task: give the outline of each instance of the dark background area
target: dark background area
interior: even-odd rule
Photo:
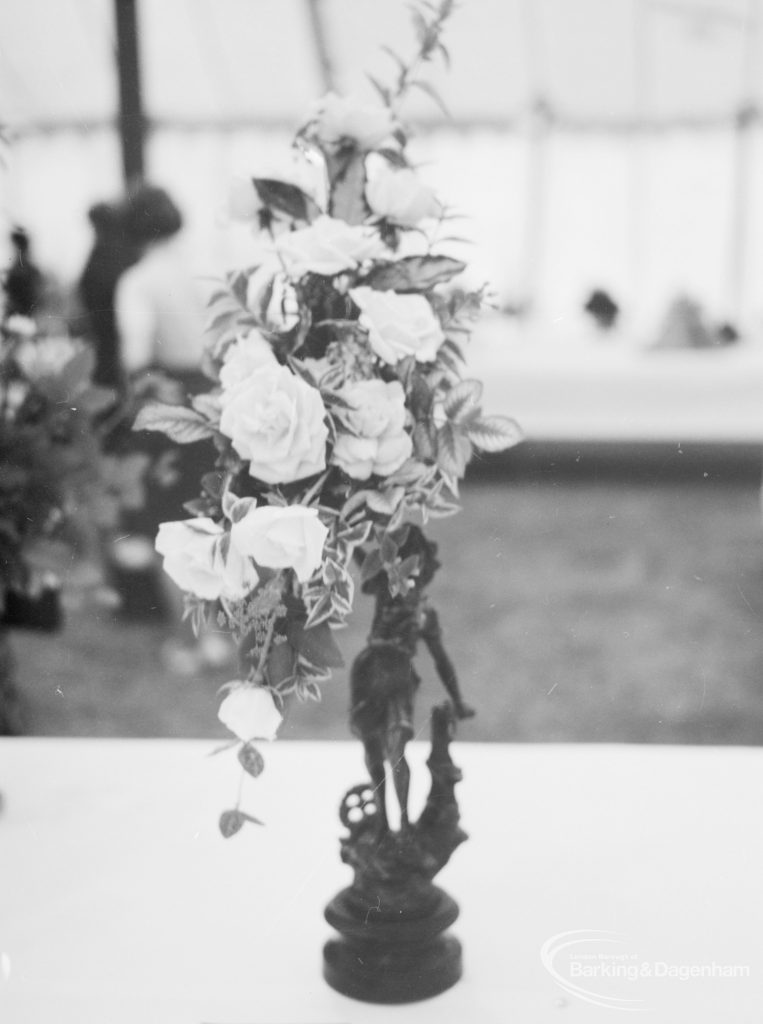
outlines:
[[[760,455],[754,446],[554,446],[525,444],[507,457],[474,465],[462,490],[463,513],[432,524],[443,566],[431,590],[466,699],[478,708],[478,716],[460,729],[462,739],[496,741],[605,741],[743,744],[763,743],[763,528],[760,503]],[[165,635],[160,623],[126,624],[70,586],[65,631],[56,636],[16,633],[14,641],[30,733],[48,735],[189,736],[226,735],[216,723],[217,689],[235,674],[234,665],[185,677],[164,670],[159,652]],[[282,738],[348,737],[346,669],[323,686],[323,702],[291,706]],[[368,599],[358,593],[352,626],[337,636],[348,663],[363,644],[370,616]],[[417,662],[424,679],[416,723],[425,729],[428,707],[442,696],[424,648]]]

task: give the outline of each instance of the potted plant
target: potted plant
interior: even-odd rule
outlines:
[[[0,562],[3,571],[0,586],[0,735],[22,732],[23,722],[14,680],[9,634],[11,628],[54,630],[61,626],[60,582],[33,553],[40,542],[67,535],[73,521],[83,518],[84,510],[99,492],[100,440],[93,419],[113,402],[112,392],[92,385],[93,354],[82,344],[67,337],[41,337],[33,319],[12,314],[0,323]]]

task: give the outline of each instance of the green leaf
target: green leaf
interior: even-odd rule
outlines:
[[[366,542],[371,529],[372,523],[365,521],[345,530],[341,535],[341,541],[349,548],[353,548]]]
[[[195,396],[191,399],[191,404],[194,410],[203,416],[207,420],[214,422],[219,421],[221,410],[221,405],[219,396],[208,393],[202,393]]]
[[[95,365],[95,353],[89,346],[77,353],[65,363],[58,377],[61,386],[69,397],[76,397],[87,387],[90,382]]]
[[[476,380],[463,380],[449,391],[443,403],[443,408],[448,418],[457,422],[470,412],[478,407],[482,394],[483,386],[481,382]]]
[[[423,480],[425,474],[429,472],[429,468],[424,464],[410,457],[397,471],[387,478],[387,485],[392,487],[400,485],[404,486],[413,484],[417,484]]]
[[[420,555],[412,555],[402,561],[398,561],[393,567],[387,569],[390,592],[393,597],[399,594],[404,596],[415,584],[415,577],[420,573]]]
[[[93,416],[103,412],[111,406],[115,404],[116,398],[115,392],[111,389],[98,386],[90,386],[82,393],[77,402],[78,408],[88,415]]]
[[[225,531],[218,541],[219,551],[223,561],[227,560],[229,553],[231,536],[230,531]]]
[[[317,216],[320,211],[315,201],[296,185],[275,179],[261,178],[254,178],[253,183],[262,202],[271,209],[294,219],[310,222]]]
[[[365,221],[368,211],[365,195],[366,176],[365,153],[352,149],[337,157],[330,154],[324,154],[330,183],[330,215],[353,225],[359,225]]]
[[[304,700],[311,699],[319,702],[322,696],[320,688],[317,683],[311,680],[302,679],[299,683],[297,689],[298,696]]]
[[[263,771],[265,766],[263,757],[257,748],[250,742],[246,742],[240,748],[237,756],[240,764],[247,773],[253,777],[258,777]]]
[[[490,416],[482,419],[468,429],[469,440],[478,448],[485,452],[492,453],[502,451],[514,446],[524,438],[520,426],[511,418],[500,416]]]
[[[262,825],[262,821],[238,809],[224,811],[221,815],[219,821],[219,828],[224,838],[229,838],[238,833],[246,822]]]
[[[229,326],[231,321],[236,318],[240,311],[239,306],[234,307],[230,307],[216,313],[204,326],[205,333],[212,333],[217,332],[220,328]]]
[[[462,363],[466,361],[460,345],[452,337],[447,337],[438,350],[438,355],[446,352],[452,355],[454,359]]]
[[[255,308],[256,315],[259,323],[265,325],[268,321],[268,315],[275,288],[276,276],[272,274],[252,299],[252,304]]]
[[[220,287],[214,290],[207,298],[206,303],[206,308],[210,310],[212,306],[221,301],[226,301],[231,298],[227,289]],[[216,278],[203,278],[206,280],[213,280],[217,283],[222,284],[220,280]]]
[[[421,13],[412,7],[411,15],[414,25],[414,29],[418,43],[422,47],[426,44],[430,30],[427,22]]]
[[[326,592],[321,597],[314,606],[310,609],[305,626],[305,628],[309,629],[324,622],[330,617],[332,609],[330,593]]]
[[[395,560],[398,551],[398,547],[393,537],[389,533],[385,533],[382,537],[380,547],[381,557],[384,564],[390,564]]]
[[[437,462],[443,472],[456,478],[463,476],[466,466],[472,455],[472,446],[469,440],[456,430],[448,422],[437,434]]]
[[[409,406],[416,420],[428,418],[432,406],[433,394],[431,388],[423,374],[413,372],[407,388],[409,399]]]
[[[136,417],[132,429],[136,431],[143,430],[162,432],[175,442],[183,444],[190,443],[214,436],[215,432],[206,420],[198,413],[183,406],[176,406],[159,403],[152,403],[143,407]]]
[[[405,493],[403,487],[389,488],[382,492],[369,491],[366,501],[370,510],[386,516],[390,516],[395,512],[403,498]]]
[[[391,47],[383,43],[380,48],[384,52],[389,56],[390,56],[397,66],[399,71],[404,72],[407,70],[405,62]]]
[[[344,319],[326,319],[314,322],[310,330],[324,332],[328,340],[343,342],[357,340],[363,333],[357,321]]]
[[[342,621],[352,612],[352,594],[349,589],[341,584],[338,584],[336,588],[332,591],[332,615],[328,623]]]
[[[421,91],[428,95],[444,114],[449,118],[452,116],[444,101],[434,87],[429,83],[425,81],[416,79],[408,82],[409,87],[417,88]]]
[[[289,642],[298,651],[300,655],[313,665],[320,668],[339,668],[344,666],[344,659],[340,650],[333,637],[331,629],[325,622],[310,628],[304,628],[300,622],[294,622],[289,625],[288,634]]]
[[[459,360],[450,352],[446,350],[442,344],[437,354],[437,364],[450,371],[454,376],[459,376],[461,368],[459,364]]]
[[[392,136],[398,143],[403,150],[407,145],[407,135],[405,131],[402,127],[398,127],[393,131]]]
[[[312,372],[302,361],[291,356],[287,356],[287,363],[295,375],[303,380],[309,385],[314,388],[318,388],[318,384]]]
[[[244,826],[245,817],[240,811],[223,811],[220,817],[220,830],[225,839],[230,839],[231,836],[235,836]]]
[[[237,745],[239,741],[234,738],[216,746],[213,750],[211,750],[207,756],[214,756],[226,752]]]
[[[273,645],[267,660],[267,675],[270,686],[274,688],[279,687],[294,674],[296,659],[296,652],[289,642],[282,642]]]
[[[392,148],[384,147],[376,151],[379,155],[384,157],[392,166],[402,169],[407,168],[409,164],[403,151]]]
[[[218,471],[212,471],[204,474],[201,478],[201,485],[204,491],[211,497],[219,500],[222,496],[225,479],[224,473]]]
[[[378,574],[382,570],[383,566],[381,555],[378,549],[373,549],[364,559],[361,566],[361,581],[365,582]]]
[[[426,422],[420,421],[415,424],[412,435],[414,452],[416,459],[426,461],[435,458],[436,444],[430,425]]]
[[[231,292],[242,308],[247,309],[248,275],[244,271],[231,274],[229,281]]]
[[[370,83],[377,92],[385,105],[389,105],[391,97],[390,90],[381,84],[375,77],[368,73],[365,74]]]
[[[203,497],[184,502],[183,507],[191,516],[208,516],[212,510],[210,499]]]
[[[352,519],[356,518],[359,511],[366,503],[367,496],[370,492],[366,490],[359,490],[350,496],[342,507],[341,512],[342,517],[348,522]]]
[[[223,511],[226,517],[230,519],[233,524],[239,523],[258,502],[253,497],[235,498],[230,491],[227,491],[223,498]]]
[[[438,284],[446,282],[464,270],[466,266],[464,262],[445,256],[412,256],[396,261],[388,261],[378,262],[362,280],[363,284],[381,291],[393,290],[401,293],[426,291]]]

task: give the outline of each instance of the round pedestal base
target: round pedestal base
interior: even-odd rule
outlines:
[[[462,959],[461,944],[455,937],[446,935],[439,937],[425,947],[396,948],[368,945],[362,949],[344,939],[330,940],[324,947],[324,978],[332,988],[349,997],[368,1002],[388,1004],[413,1002],[438,995],[455,984],[462,975]]]
[[[387,1003],[405,1003],[432,997],[448,989],[458,981],[463,970],[460,941],[444,932],[458,917],[458,907],[454,900],[440,889],[431,884],[415,893],[398,889],[380,888],[373,893],[362,893],[350,888],[339,893],[326,908],[326,919],[340,934],[341,938],[331,940],[324,946],[324,976],[329,985],[341,993],[366,1002]]]

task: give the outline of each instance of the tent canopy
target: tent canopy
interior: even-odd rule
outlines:
[[[517,125],[538,100],[562,124],[615,128],[641,123],[711,122],[735,117],[741,105],[763,99],[757,0],[461,0],[445,38],[452,57],[452,70],[436,67],[426,75],[439,89],[456,122]],[[145,108],[152,121],[192,125],[298,122],[325,85],[311,19],[310,0],[140,0],[138,7]],[[113,0],[5,0],[0,7],[0,121],[26,130],[112,121],[117,109]],[[406,3],[377,0],[316,0],[314,7],[322,23],[334,85],[340,92],[366,88],[364,71],[389,79],[395,67],[379,46],[385,42],[405,56],[415,44]],[[409,112],[412,119],[442,121],[431,101],[422,94],[411,96]]]
[[[594,287],[604,287],[650,332],[670,302],[682,292],[699,298],[715,318],[750,324],[758,334],[763,318],[757,283],[763,274],[763,142],[759,119],[739,116],[763,106],[763,0],[459,0],[444,39],[452,57],[449,71],[439,59],[424,71],[452,112],[451,126],[428,96],[414,92],[404,113],[415,125],[443,130],[418,132],[412,154],[424,177],[466,221],[457,230],[475,243],[462,253],[478,277],[493,283],[501,297],[564,325]],[[396,67],[381,45],[388,44],[405,57],[414,51],[415,41],[407,0],[136,0],[145,113],[153,127],[146,145],[147,174],[174,194],[185,213],[196,264],[204,274],[238,257],[223,239],[217,215],[230,173],[251,173],[287,149],[292,133],[330,83],[338,92],[372,91],[365,72],[390,82]],[[7,125],[11,152],[0,188],[0,255],[9,223],[21,222],[31,231],[39,259],[68,282],[75,276],[90,242],[85,213],[90,203],[117,195],[123,186],[117,133],[118,98],[113,0],[3,0],[0,4],[0,126]]]

